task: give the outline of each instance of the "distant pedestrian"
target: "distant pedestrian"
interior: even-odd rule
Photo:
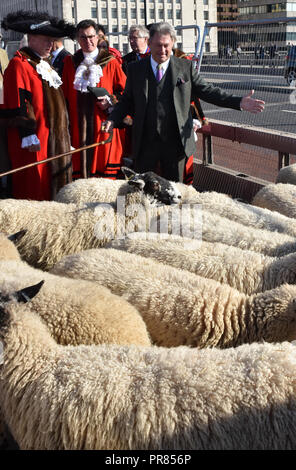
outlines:
[[[64,48],[63,40],[61,39],[56,39],[53,44],[51,55],[51,64],[53,68],[57,71],[61,78],[62,76],[64,64],[64,60],[67,55],[71,55],[71,53]]]
[[[238,63],[240,63],[240,57],[242,53],[242,50],[239,44],[236,49],[237,59],[238,59]]]
[[[269,57],[271,62],[270,66],[275,66],[275,59],[277,47],[276,44],[271,44],[269,48]]]

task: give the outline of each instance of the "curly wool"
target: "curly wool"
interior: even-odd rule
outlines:
[[[284,285],[276,289],[250,296],[244,294],[226,285],[213,280],[204,278],[180,269],[175,268],[138,255],[109,248],[103,248],[84,251],[64,258],[51,271],[52,273],[78,279],[90,280],[108,288],[114,293],[123,297],[136,307],[142,316],[152,340],[157,345],[168,347],[185,345],[202,348],[207,347],[218,347],[223,348],[235,346],[244,343],[264,340],[271,342],[296,339],[296,311],[295,306],[296,286]]]
[[[191,272],[200,276],[224,283],[248,295],[272,289],[285,283],[296,284],[296,254],[291,254],[281,258],[274,258],[220,243],[203,242],[194,244],[194,240],[181,237],[174,237],[170,236],[166,239],[152,240],[126,238],[110,242],[109,247],[137,254],[146,258],[151,258],[161,263]]]
[[[123,180],[112,180],[104,178],[95,178],[83,179],[81,178],[74,182],[68,184],[61,188],[55,198],[56,202],[81,204],[88,202],[115,202],[119,188],[127,183]]]
[[[253,205],[240,202],[231,198],[230,196],[216,192],[209,192],[199,193],[197,192],[187,197],[187,199],[182,199],[182,203],[201,204],[202,209],[213,213],[244,225],[248,227],[252,227],[256,229],[262,229],[274,232],[274,231],[295,237],[296,237],[296,219],[291,221],[291,218],[279,213],[274,212],[268,208],[256,207]],[[296,194],[296,189],[294,191]]]
[[[114,345],[64,347],[56,344],[38,317],[26,312],[25,308],[12,303],[6,305],[4,314],[8,325],[0,331],[5,347],[5,358],[0,381],[0,405],[5,411],[5,417],[22,450],[112,450],[189,450],[296,449],[296,406],[295,393],[296,351],[294,346],[288,343],[276,344],[253,344],[227,350],[209,349],[199,350],[183,347],[169,349],[154,347],[118,346]]]
[[[243,249],[257,252],[267,256],[278,257],[284,256],[290,253],[296,252],[296,238],[285,234],[252,227],[233,221],[205,209],[202,210],[197,206],[186,204],[182,204],[178,207],[169,209],[169,216],[167,225],[169,234],[174,233],[173,227],[180,227],[179,233],[186,237],[195,237],[199,236],[203,241],[212,242],[217,242]],[[200,227],[200,232],[194,233],[191,228],[192,222],[198,227]],[[162,214],[152,221],[152,225],[156,226],[156,222],[164,218]],[[183,219],[180,224],[180,213]]]
[[[8,240],[6,236],[0,233],[0,291],[2,295],[17,291],[29,285],[33,285],[45,279],[45,283],[41,291],[28,305],[29,310],[38,314],[48,327],[51,334],[59,344],[69,345],[113,343],[114,344],[134,344],[146,346],[151,344],[147,329],[141,317],[134,307],[122,298],[112,294],[108,289],[90,282],[73,280],[49,274],[33,268],[20,260],[18,252],[13,243]],[[9,438],[2,413],[0,408],[0,449]]]
[[[112,180],[104,178],[90,178],[88,179],[79,179],[76,181],[68,184],[61,188],[55,199],[58,202],[80,204],[90,202],[115,202],[120,188],[126,186],[126,180]],[[179,191],[183,200],[187,200],[194,197],[197,191],[191,186],[188,186],[182,183],[174,183]]]
[[[55,263],[66,255],[87,249],[103,246],[112,239],[122,236],[130,231],[145,230],[150,218],[155,215],[167,210],[166,206],[152,207],[151,202],[143,193],[127,186],[121,188],[120,194],[126,197],[125,204],[119,213],[111,204],[87,203],[82,205],[66,204],[50,201],[37,201],[6,199],[0,201],[0,223],[2,230],[8,233],[13,233],[23,229],[27,230],[26,234],[20,241],[17,246],[22,259],[38,269],[49,270]]]

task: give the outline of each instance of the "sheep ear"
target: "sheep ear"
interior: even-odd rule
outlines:
[[[44,283],[44,280],[39,283],[35,285],[24,288],[16,292],[15,295],[19,303],[20,302],[26,303],[31,300],[37,295],[41,288]]]
[[[20,231],[8,236],[8,239],[14,243],[18,242],[27,232],[27,230],[22,230]]]
[[[128,184],[136,187],[141,190],[145,187],[145,181],[137,175],[128,180]]]
[[[121,170],[125,176],[125,180],[126,179],[128,180],[137,174],[136,172],[135,172],[131,169],[127,167],[123,166],[122,168],[121,166]]]

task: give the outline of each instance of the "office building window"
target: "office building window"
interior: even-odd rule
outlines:
[[[136,10],[137,9],[133,8],[131,10],[131,17],[132,19],[136,19],[137,15],[136,17]]]
[[[209,12],[208,11],[204,11],[203,13],[204,17],[204,20],[208,20],[209,18]]]
[[[97,11],[97,7],[92,7],[91,10],[91,18],[93,18],[97,19],[97,13],[98,13]]]
[[[172,10],[168,10],[167,13],[167,17],[168,19],[172,19],[173,15],[172,17]]]
[[[122,19],[126,19],[127,17],[127,10],[126,8],[122,8],[121,11],[121,17]]]
[[[145,19],[145,10],[144,9],[140,9],[140,17],[141,19]]]
[[[163,10],[159,10],[159,19],[164,19],[164,11]]]
[[[101,14],[102,18],[107,18],[107,8],[102,8],[101,10]]]
[[[117,16],[117,8],[112,8],[111,11],[111,17],[113,18],[117,18],[118,14]]]
[[[176,19],[181,19],[181,10],[176,10]]]

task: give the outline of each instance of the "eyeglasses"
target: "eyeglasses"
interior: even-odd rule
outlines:
[[[79,36],[79,39],[84,40],[91,40],[95,38],[96,37],[98,36],[96,35],[91,35],[89,36]]]

